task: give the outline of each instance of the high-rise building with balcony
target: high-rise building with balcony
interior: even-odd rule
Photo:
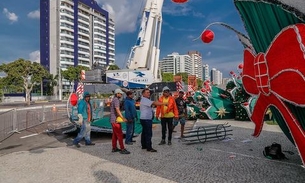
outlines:
[[[207,64],[203,64],[202,69],[202,80],[204,81],[209,80],[210,81],[211,80],[210,77],[209,65]]]
[[[178,55],[180,54],[175,52],[173,53],[168,55],[160,61],[159,66],[162,72],[167,73],[171,73],[175,75],[178,73],[184,73],[192,74],[191,65],[192,67],[191,59],[189,55]]]
[[[110,65],[114,63],[115,51],[115,30],[114,21],[109,16],[108,12],[104,10],[93,0],[40,0],[40,50],[41,64],[49,70],[51,74],[55,75],[59,74],[59,69],[65,70],[67,67],[81,65],[91,68],[93,64],[106,65]],[[69,83],[63,83],[64,88]]]
[[[193,73],[191,74],[196,75],[196,77],[202,80],[203,79],[202,76],[202,58],[201,54],[197,51],[189,51],[188,54],[191,58],[192,62],[192,67]]]
[[[212,68],[211,71],[211,79],[212,83],[218,85],[222,84],[222,77],[223,77],[221,72],[215,68]]]

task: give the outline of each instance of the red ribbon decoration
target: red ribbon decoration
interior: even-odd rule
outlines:
[[[303,164],[305,159],[305,134],[300,124],[289,109],[284,102],[285,101],[297,106],[305,106],[305,54],[305,24],[295,24],[283,29],[281,33],[278,34],[270,45],[266,53],[260,53],[254,56],[249,48],[244,50],[244,60],[242,80],[245,90],[252,95],[257,95],[258,97],[251,116],[251,120],[255,123],[255,128],[253,136],[259,136],[263,126],[264,117],[265,113],[269,106],[274,106],[282,115],[285,120],[300,154]],[[287,83],[288,83],[295,88],[287,88]]]

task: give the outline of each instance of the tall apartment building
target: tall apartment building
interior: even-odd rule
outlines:
[[[162,72],[169,73],[173,73],[174,75],[178,73],[185,72],[189,74],[190,75],[196,75],[197,78],[201,79],[203,78],[202,73],[203,73],[202,68],[202,59],[200,53],[195,51],[191,51],[187,53],[189,54],[183,55],[178,55],[180,54],[175,52],[173,53],[168,55],[160,61],[159,66]]]
[[[218,70],[214,68],[212,68],[211,71],[211,82],[214,82],[212,83],[218,85],[222,84],[222,77],[223,77],[221,72]]]
[[[93,64],[106,65],[113,64],[115,60],[115,30],[114,21],[109,16],[108,12],[104,10],[93,0],[40,0],[40,50],[41,64],[49,70],[51,74],[55,75],[59,74],[59,69],[65,70],[69,66],[73,66],[82,65],[91,68]],[[65,85],[68,83],[62,83]]]
[[[175,76],[175,74],[185,72],[189,74],[192,74],[191,65],[192,67],[191,59],[189,55],[178,55],[180,54],[175,52],[173,53],[168,55],[160,61],[159,66],[162,72],[167,73],[173,73]]]
[[[204,81],[209,80],[210,81],[211,80],[210,77],[209,65],[207,64],[203,64],[202,69],[202,80]]]
[[[222,84],[226,85],[231,81],[233,80],[230,78],[223,78],[222,80]]]
[[[196,77],[202,80],[203,79],[202,76],[202,58],[201,54],[197,51],[189,51],[188,54],[191,58],[192,62],[192,67],[193,73],[191,74],[196,75]]]

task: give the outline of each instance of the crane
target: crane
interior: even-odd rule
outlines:
[[[136,43],[131,49],[127,63],[127,69],[106,71],[106,79],[107,83],[113,83],[118,85],[122,87],[131,88],[144,88],[153,83],[161,81],[161,74],[159,71],[159,64],[160,48],[159,50],[161,32],[162,22],[162,12],[163,0],[147,0],[143,12],[139,31]]]

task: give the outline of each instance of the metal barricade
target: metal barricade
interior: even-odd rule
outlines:
[[[16,110],[14,109],[4,112],[0,113],[0,142],[4,140],[10,136],[11,135],[12,135],[15,129],[13,128],[17,125],[15,124],[14,123],[14,119],[16,112]]]
[[[68,118],[66,109],[65,105],[46,105],[41,106],[33,107],[28,107],[17,109],[11,109],[4,112],[0,112],[0,142],[6,139],[15,132],[18,132],[32,128],[45,123],[47,126],[47,130],[51,129],[53,130],[60,127],[64,125],[63,123],[68,122]]]

